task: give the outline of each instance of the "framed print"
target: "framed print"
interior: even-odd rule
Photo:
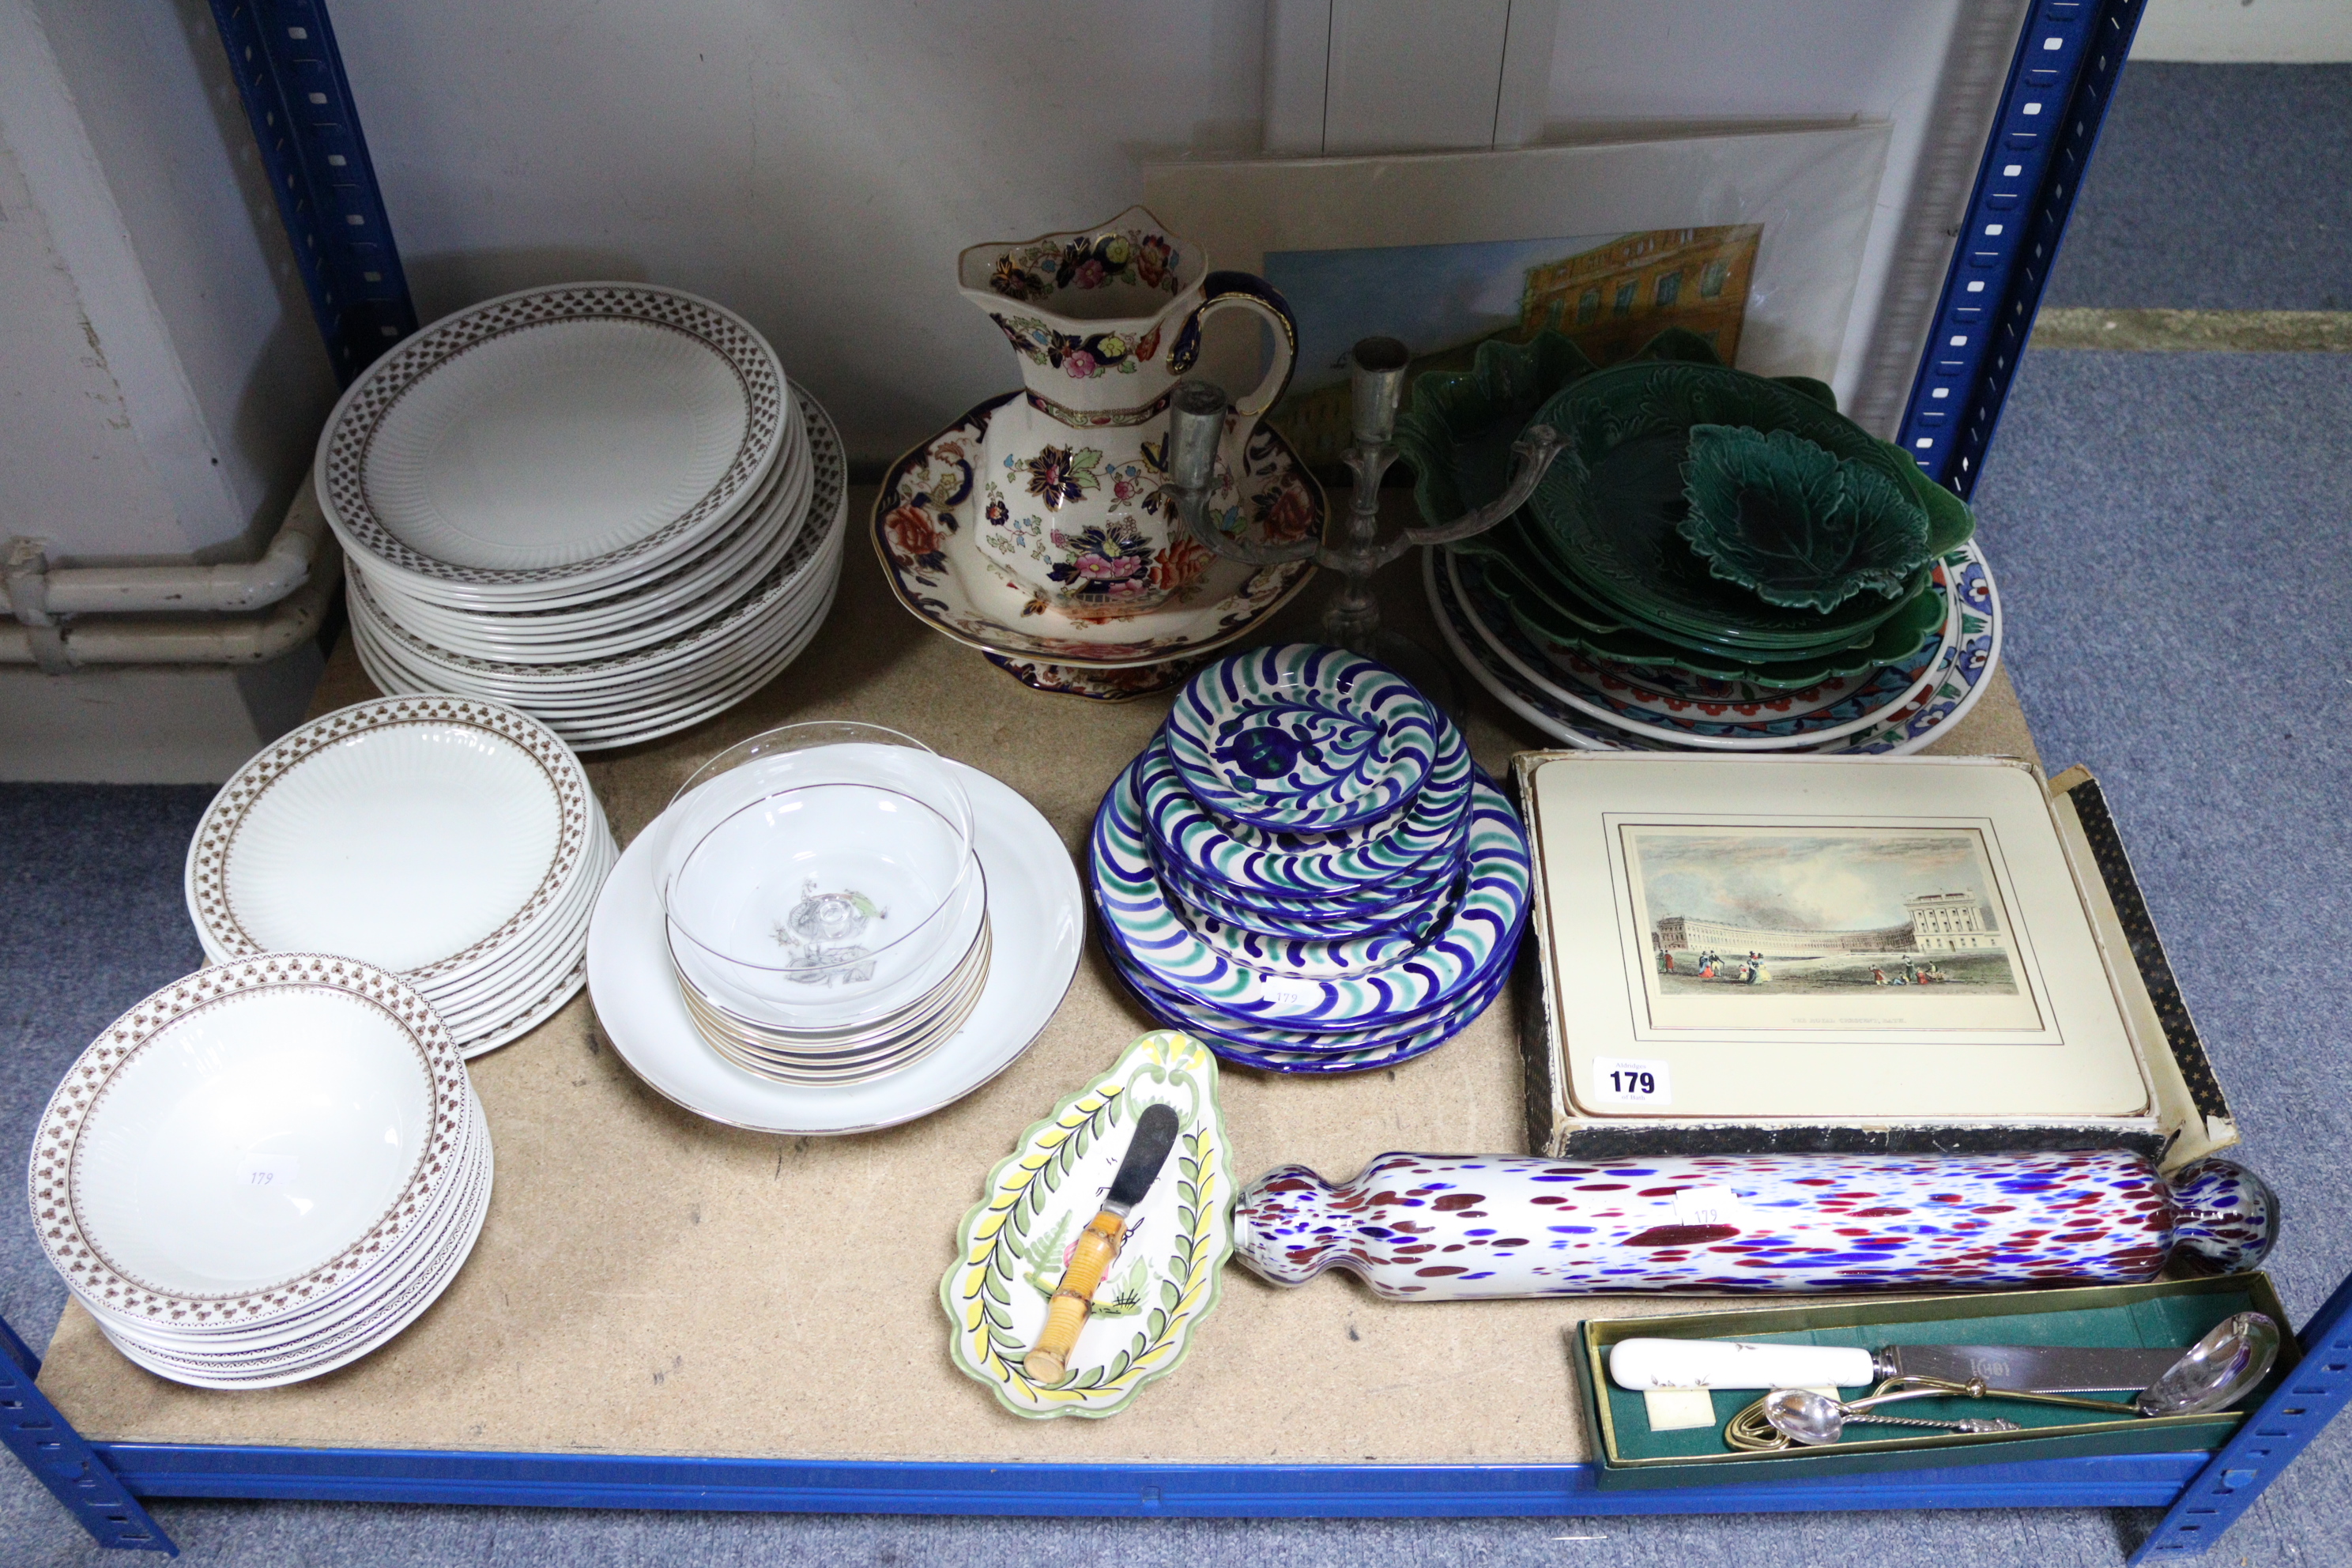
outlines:
[[[1529,774],[1549,1003],[1569,1100],[1585,1116],[2058,1121],[2150,1115],[2149,1083],[2038,776],[2026,764],[1994,759],[1706,758],[1591,753],[1546,762]]]
[[[1281,290],[1299,319],[1300,341],[1291,390],[1269,417],[1310,463],[1334,462],[1348,440],[1346,353],[1361,336],[1397,336],[1413,352],[1412,372],[1466,368],[1479,342],[1559,330],[1602,365],[1628,357],[1665,327],[1684,327],[1708,340],[1726,362],[1759,374],[1835,378],[1889,135],[1885,123],[1868,122],[1477,153],[1147,165],[1144,201],[1160,218],[1201,244],[1214,266],[1255,271]],[[1231,342],[1203,360],[1205,373],[1229,385],[1249,378]]]

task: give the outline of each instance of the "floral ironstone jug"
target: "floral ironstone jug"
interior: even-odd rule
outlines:
[[[1170,394],[1199,357],[1203,319],[1220,308],[1243,308],[1267,322],[1275,335],[1274,363],[1259,386],[1227,414],[1210,515],[1229,533],[1244,528],[1235,478],[1259,418],[1286,389],[1296,355],[1297,322],[1285,300],[1265,280],[1242,271],[1212,272],[1198,247],[1173,236],[1140,205],[1093,228],[967,248],[958,260],[961,291],[990,315],[1021,357],[1025,392],[994,405],[988,426],[978,484],[983,551],[1043,605],[1098,621],[1151,610],[1200,578],[1213,557],[1182,529],[1166,461]]]

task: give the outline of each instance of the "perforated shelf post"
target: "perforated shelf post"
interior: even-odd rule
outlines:
[[[0,1320],[0,1438],[34,1476],[72,1512],[102,1547],[178,1554],[178,1549],[122,1486],[106,1464],[37,1386],[40,1361],[5,1322]]]

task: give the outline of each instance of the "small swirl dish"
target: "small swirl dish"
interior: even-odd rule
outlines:
[[[1185,786],[1202,805],[1230,820],[1270,831],[1324,834],[1384,817],[1409,803],[1429,777],[1436,748],[1436,717],[1428,703],[1402,679],[1371,659],[1319,645],[1294,644],[1253,650],[1214,661],[1195,676],[1178,698],[1164,731],[1168,754]]]

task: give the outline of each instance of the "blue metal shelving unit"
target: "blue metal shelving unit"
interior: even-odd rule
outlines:
[[[33,1353],[0,1322],[0,1437],[106,1546],[176,1552],[138,1498],[209,1497],[792,1511],[1041,1515],[1466,1517],[2088,1506],[2165,1507],[2170,1510],[2133,1563],[2194,1555],[2207,1549],[2352,1397],[2352,1279],[2301,1331],[2305,1362],[2219,1452],[2075,1458],[1729,1487],[1601,1491],[1593,1465],[1300,1466],[1297,1465],[881,1463],[86,1442],[40,1392]],[[1899,435],[1927,472],[1965,497],[1973,489],[2144,0],[2034,0],[2016,51]],[[416,323],[322,0],[212,0],[320,327],[346,383]]]

